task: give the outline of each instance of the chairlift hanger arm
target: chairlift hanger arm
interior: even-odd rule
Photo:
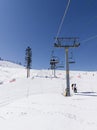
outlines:
[[[68,48],[79,47],[80,45],[80,43],[78,43],[78,39],[80,38],[77,37],[58,37],[56,38],[57,42],[57,43],[54,44],[54,47],[61,47]],[[67,45],[63,45],[61,44],[63,41],[70,42],[72,41],[74,43],[72,45],[68,45],[67,43]]]
[[[67,48],[79,47],[80,45],[80,43],[71,45],[63,45],[55,43],[54,46],[54,47]]]
[[[67,42],[74,41],[74,43],[78,41],[79,39],[79,37],[58,37],[54,38],[56,39],[58,43],[64,41],[69,41]]]

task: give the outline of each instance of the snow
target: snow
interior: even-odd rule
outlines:
[[[66,88],[66,80],[65,71],[59,70],[56,71],[56,74],[57,78],[53,78],[52,71],[50,70],[31,70],[31,74],[30,78],[26,79],[26,69],[22,67],[14,67],[14,63],[10,68],[8,62],[6,62],[7,66],[8,67],[3,67],[6,65],[1,65],[0,68],[0,82],[2,82],[0,85],[0,128],[3,130],[9,130],[7,129],[14,130],[40,130],[38,129],[45,130],[65,130],[63,129],[70,130],[77,130],[75,129],[82,130],[97,130],[97,113],[96,115],[97,107],[97,86],[96,88],[97,80],[97,73],[96,71],[92,72],[78,71],[70,71],[70,86],[72,83],[76,83],[78,91],[78,93],[73,93],[72,88],[71,91],[71,96],[69,97],[64,96],[64,92]]]
[[[11,61],[6,61],[0,60],[0,66],[3,67],[18,68],[25,68],[23,66],[15,63],[9,62]]]

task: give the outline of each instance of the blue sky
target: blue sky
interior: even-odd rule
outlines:
[[[65,64],[65,56],[64,49],[56,48],[53,47],[54,43],[54,38],[56,35],[62,18],[68,2],[68,0],[0,0],[0,55],[3,59],[17,62],[21,62],[24,66],[25,60],[25,50],[29,45],[32,49],[32,68],[37,69],[48,69],[52,51],[54,48],[54,55],[58,57],[63,64],[64,66]],[[64,21],[59,37],[79,37],[80,46],[79,48],[71,49],[69,50],[69,54],[70,58],[72,56],[76,63],[71,65],[70,64],[70,69],[77,70],[97,70],[97,57],[96,59],[97,51],[97,37],[94,38],[90,40],[88,40],[90,38],[97,35],[97,28],[96,30],[97,22],[97,0],[71,0],[69,8],[65,18]]]

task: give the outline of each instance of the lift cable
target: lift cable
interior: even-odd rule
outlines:
[[[63,16],[59,27],[58,30],[56,37],[57,38],[59,36],[63,23],[67,13],[71,0],[68,0],[68,2]],[[56,38],[55,41],[56,43]]]
[[[97,38],[97,35],[94,35],[94,36],[87,38],[89,39],[83,40],[82,39],[81,43],[85,43],[89,41]]]
[[[71,0],[68,0],[68,2],[63,16],[59,27],[58,30],[57,34],[54,42],[56,42],[57,39],[56,38],[59,36],[63,23],[67,13]],[[54,47],[52,51],[53,53],[54,55]]]

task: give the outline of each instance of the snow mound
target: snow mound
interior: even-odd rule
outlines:
[[[18,64],[7,61],[0,61],[0,67],[4,67],[13,68],[23,68],[23,66]]]

